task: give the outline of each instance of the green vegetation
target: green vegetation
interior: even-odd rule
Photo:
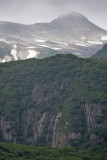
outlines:
[[[19,113],[20,108],[32,107],[33,105],[32,91],[36,85],[40,85],[40,89],[42,90],[43,94],[43,99],[45,102],[45,97],[51,94],[55,91],[58,92],[58,99],[53,99],[59,102],[66,99],[66,104],[70,100],[72,99],[74,103],[77,102],[75,98],[80,99],[80,100],[79,104],[87,100],[89,102],[87,103],[92,103],[105,104],[107,99],[107,95],[105,94],[107,91],[107,61],[102,61],[104,60],[99,61],[92,59],[86,59],[78,58],[74,56],[70,55],[58,55],[56,56],[51,58],[47,58],[42,60],[33,59],[24,61],[20,61],[2,64],[0,64],[0,90],[1,100],[0,98],[1,105],[0,107],[1,113],[7,114],[13,110],[13,112],[17,110]],[[59,105],[58,104],[56,108],[49,106],[50,108],[56,110],[54,109],[59,109]],[[60,91],[60,94],[59,91],[59,87],[61,87],[61,85],[64,86]],[[52,96],[56,98],[54,95]],[[56,103],[55,101],[52,103]],[[46,110],[46,106],[44,106],[45,108]]]
[[[107,59],[107,44],[105,44],[103,48],[94,55],[93,54],[93,58],[98,58]]]
[[[107,156],[106,154],[102,154],[96,153],[90,150],[77,150],[76,148],[72,148],[66,147],[59,149],[58,148],[54,149],[50,147],[45,147],[45,148],[33,146],[29,146],[17,144],[5,143],[0,143],[0,160],[106,160]]]
[[[34,123],[41,119],[44,113],[48,116],[44,122],[44,129],[42,130],[42,134],[38,136],[38,140],[34,142],[36,145],[45,146],[46,144],[51,145],[52,141],[51,133],[49,131],[49,125],[51,121],[51,117],[56,115],[61,112],[62,114],[58,122],[57,126],[62,130],[65,135],[71,132],[79,133],[82,135],[76,139],[70,139],[70,144],[72,147],[72,144],[77,147],[85,146],[90,146],[90,134],[93,133],[98,137],[99,141],[98,143],[105,146],[106,132],[105,125],[107,121],[107,108],[106,110],[107,102],[107,61],[105,60],[88,59],[78,58],[72,55],[56,55],[58,56],[42,59],[33,59],[22,61],[13,62],[2,64],[0,64],[0,113],[1,117],[4,117],[9,124],[6,129],[7,133],[11,133],[12,137],[11,141],[17,140],[15,142],[28,143],[27,138],[32,138],[34,135],[33,131],[34,127]],[[95,118],[95,122],[94,125],[91,121],[88,127],[87,123],[86,104],[87,104],[93,119]],[[6,140],[1,131],[0,142]],[[50,133],[48,141],[46,139],[48,133]],[[95,123],[98,127],[95,128]],[[25,131],[26,127],[27,129],[26,134]],[[27,121],[28,118],[30,122]]]

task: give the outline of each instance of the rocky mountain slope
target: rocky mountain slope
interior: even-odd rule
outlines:
[[[39,58],[39,59],[47,57],[54,55],[59,54],[71,53],[80,57],[90,57],[94,54],[99,50],[100,50],[105,42],[107,42],[107,31],[104,30],[100,28],[92,23],[84,16],[78,13],[74,12],[72,12],[72,14],[59,17],[51,22],[49,23],[39,23],[31,25],[26,25],[8,22],[0,22],[0,62],[4,62],[7,61],[25,59],[34,58]]]
[[[106,43],[100,51],[99,51],[94,55],[92,56],[95,58],[100,58],[107,59],[107,45]]]
[[[75,146],[88,147],[93,144],[96,144],[100,146],[106,144],[107,136],[107,108],[106,110],[107,102],[107,61],[105,60],[88,59],[78,58],[72,55],[58,55],[53,57],[47,58],[41,60],[37,59],[33,59],[24,61],[11,62],[3,64],[0,64],[0,131],[0,141],[9,141],[25,143],[30,144],[35,144],[40,146],[44,146],[49,145],[54,147]]]

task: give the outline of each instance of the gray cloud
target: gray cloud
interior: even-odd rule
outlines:
[[[107,5],[107,0],[0,0],[0,20],[17,22],[22,23],[28,24],[40,22],[48,22],[52,20],[58,16],[63,14],[67,14],[71,12],[73,10],[79,12],[83,14],[91,21],[97,25],[107,30],[107,17],[106,19],[107,11],[106,7]]]

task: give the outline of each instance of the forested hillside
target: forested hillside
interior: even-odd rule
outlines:
[[[76,148],[72,148],[66,147],[59,149],[58,148],[54,149],[50,147],[43,147],[29,146],[16,144],[6,143],[0,143],[0,159],[3,160],[36,160],[106,160],[106,158],[107,154],[101,153],[96,153],[90,150],[77,150]]]
[[[71,146],[75,147],[88,148],[93,145],[97,145],[97,147],[102,148],[106,147],[107,133],[107,89],[107,60],[102,60],[90,59],[78,58],[72,55],[56,55],[58,56],[42,59],[43,60],[33,59],[27,60],[0,64],[0,141],[9,141],[27,144],[34,144],[38,146],[47,146],[58,147]]]
[[[103,48],[95,54],[93,56],[94,58],[98,58],[107,59],[107,44],[105,44]]]

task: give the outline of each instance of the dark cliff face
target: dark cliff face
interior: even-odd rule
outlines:
[[[87,59],[78,58],[74,56],[70,55],[61,55],[53,57],[42,60],[32,60],[13,62],[4,64],[0,64],[0,70],[1,74],[0,81],[0,93],[1,97],[0,102],[0,141],[6,140],[7,141],[12,141],[31,144],[35,144],[41,146],[49,145],[55,147],[74,146],[78,146],[102,143],[106,140],[106,129],[107,125],[106,114],[107,97],[106,93],[107,81],[107,65],[106,61],[101,60]]]
[[[1,117],[0,123],[0,127],[2,138],[1,140],[18,142],[30,144],[35,144],[39,146],[44,146],[49,145],[53,147],[75,146],[82,145],[87,141],[93,144],[95,144],[98,142],[102,142],[104,141],[104,137],[99,137],[100,131],[96,135],[96,133],[98,129],[104,132],[107,126],[107,121],[103,120],[105,121],[99,125],[95,120],[96,116],[101,117],[102,115],[99,111],[101,106],[84,104],[86,105],[85,106],[86,112],[84,121],[86,121],[86,126],[81,126],[81,129],[77,131],[77,130],[72,129],[72,125],[70,130],[66,128],[70,125],[70,122],[66,121],[66,123],[62,125],[64,126],[59,125],[60,119],[63,116],[61,112],[59,112],[50,116],[50,115],[51,114],[46,112],[40,115],[39,114],[41,113],[34,113],[35,111],[31,109],[32,110],[24,111],[24,112],[20,118],[21,119],[10,120],[6,120],[6,118],[2,116]],[[94,106],[95,108],[91,111],[90,112],[90,107]],[[89,134],[87,138],[85,134]],[[97,107],[99,107],[97,111],[96,110]],[[84,129],[84,132],[80,130]],[[77,127],[79,126],[75,126],[75,128]],[[96,132],[93,131],[96,130]]]

